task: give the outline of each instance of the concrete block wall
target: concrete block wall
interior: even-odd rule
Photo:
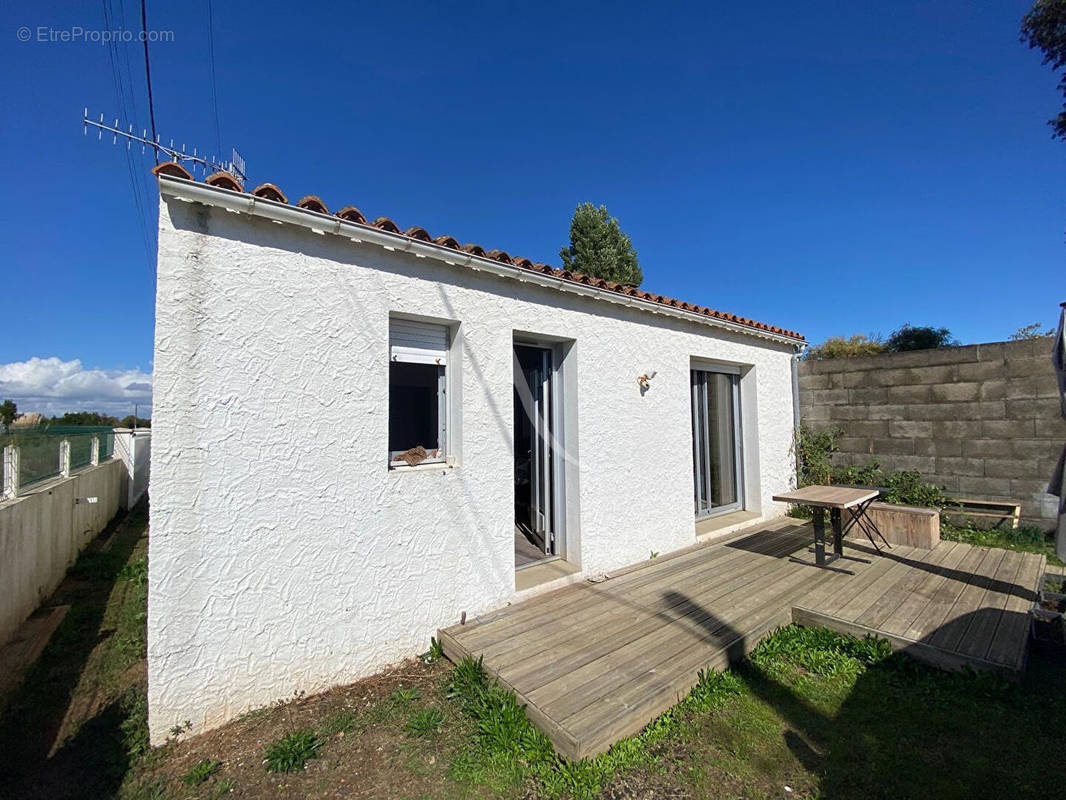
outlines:
[[[1041,338],[856,358],[801,362],[799,371],[801,416],[814,427],[838,426],[842,432],[835,461],[840,464],[859,464],[876,458],[887,469],[915,469],[954,496],[1021,500],[1025,520],[1050,528],[1056,516],[1057,498],[1044,492],[1066,438],[1066,424],[1060,414],[1057,385],[1050,361],[1051,339]]]

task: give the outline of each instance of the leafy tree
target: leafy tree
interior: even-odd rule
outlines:
[[[929,326],[913,326],[907,323],[892,333],[886,343],[886,349],[890,352],[899,352],[957,346],[958,342],[954,339],[947,328],[937,328]]]
[[[1052,335],[1052,331],[1044,329],[1041,323],[1037,322],[1021,327],[1009,337],[1011,341],[1019,341],[1040,338]]]
[[[9,425],[14,421],[17,416],[17,406],[15,402],[9,399],[5,399],[1,405],[0,403],[0,424]]]
[[[1039,49],[1044,53],[1043,64],[1050,64],[1054,71],[1066,68],[1066,0],[1037,0],[1029,12],[1023,17],[1021,29],[1021,41],[1028,45],[1030,49]],[[1053,131],[1053,138],[1066,139],[1066,109],[1049,121]],[[1057,87],[1066,95],[1066,72]]]
[[[879,336],[858,334],[850,337],[829,337],[822,344],[809,347],[803,358],[813,360],[859,357],[874,355],[885,352],[886,346]]]
[[[575,210],[570,227],[570,245],[561,249],[560,254],[565,269],[578,271],[591,276],[626,284],[640,285],[643,279],[636,252],[629,237],[621,230],[616,218],[610,217],[605,206],[596,207],[591,203],[581,203]]]
[[[55,424],[70,425],[97,426],[108,426],[113,427],[117,426],[118,420],[116,417],[88,411],[80,412],[68,412],[60,416],[53,416],[50,421]]]
[[[130,428],[136,427],[139,428],[151,428],[151,420],[146,418],[136,417],[132,415],[127,415],[127,416],[118,421],[117,427]]]

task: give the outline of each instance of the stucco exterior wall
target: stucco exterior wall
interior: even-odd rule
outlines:
[[[694,543],[689,369],[694,356],[746,365],[742,381],[750,455],[759,472],[748,505],[769,517],[785,511],[769,499],[793,481],[791,347],[593,300],[192,203],[169,201],[161,206],[156,329],[149,599],[149,719],[153,742],[186,719],[199,731],[275,699],[354,680],[425,649],[435,629],[515,600],[512,438],[512,342],[516,330],[573,341],[565,374],[576,383],[576,441],[566,443],[577,471],[577,496],[570,499],[580,527],[568,534],[581,545],[567,554],[587,574],[596,574]],[[387,470],[389,313],[410,313],[457,323],[461,357],[448,363],[461,374],[461,440],[456,465],[399,472]],[[654,371],[650,390],[642,397],[636,377]]]

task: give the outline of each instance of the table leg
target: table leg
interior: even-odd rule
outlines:
[[[813,519],[815,559],[817,565],[822,566],[826,564],[825,543],[825,513],[824,508],[818,507],[812,507]]]
[[[843,539],[842,512],[840,508],[833,508],[830,512],[831,525],[833,534],[833,552],[838,556],[843,556],[843,548],[842,543]]]

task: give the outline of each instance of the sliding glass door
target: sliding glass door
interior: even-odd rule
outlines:
[[[741,470],[739,398],[739,374],[694,368],[691,373],[691,392],[695,486],[694,498],[696,518],[741,508]]]

